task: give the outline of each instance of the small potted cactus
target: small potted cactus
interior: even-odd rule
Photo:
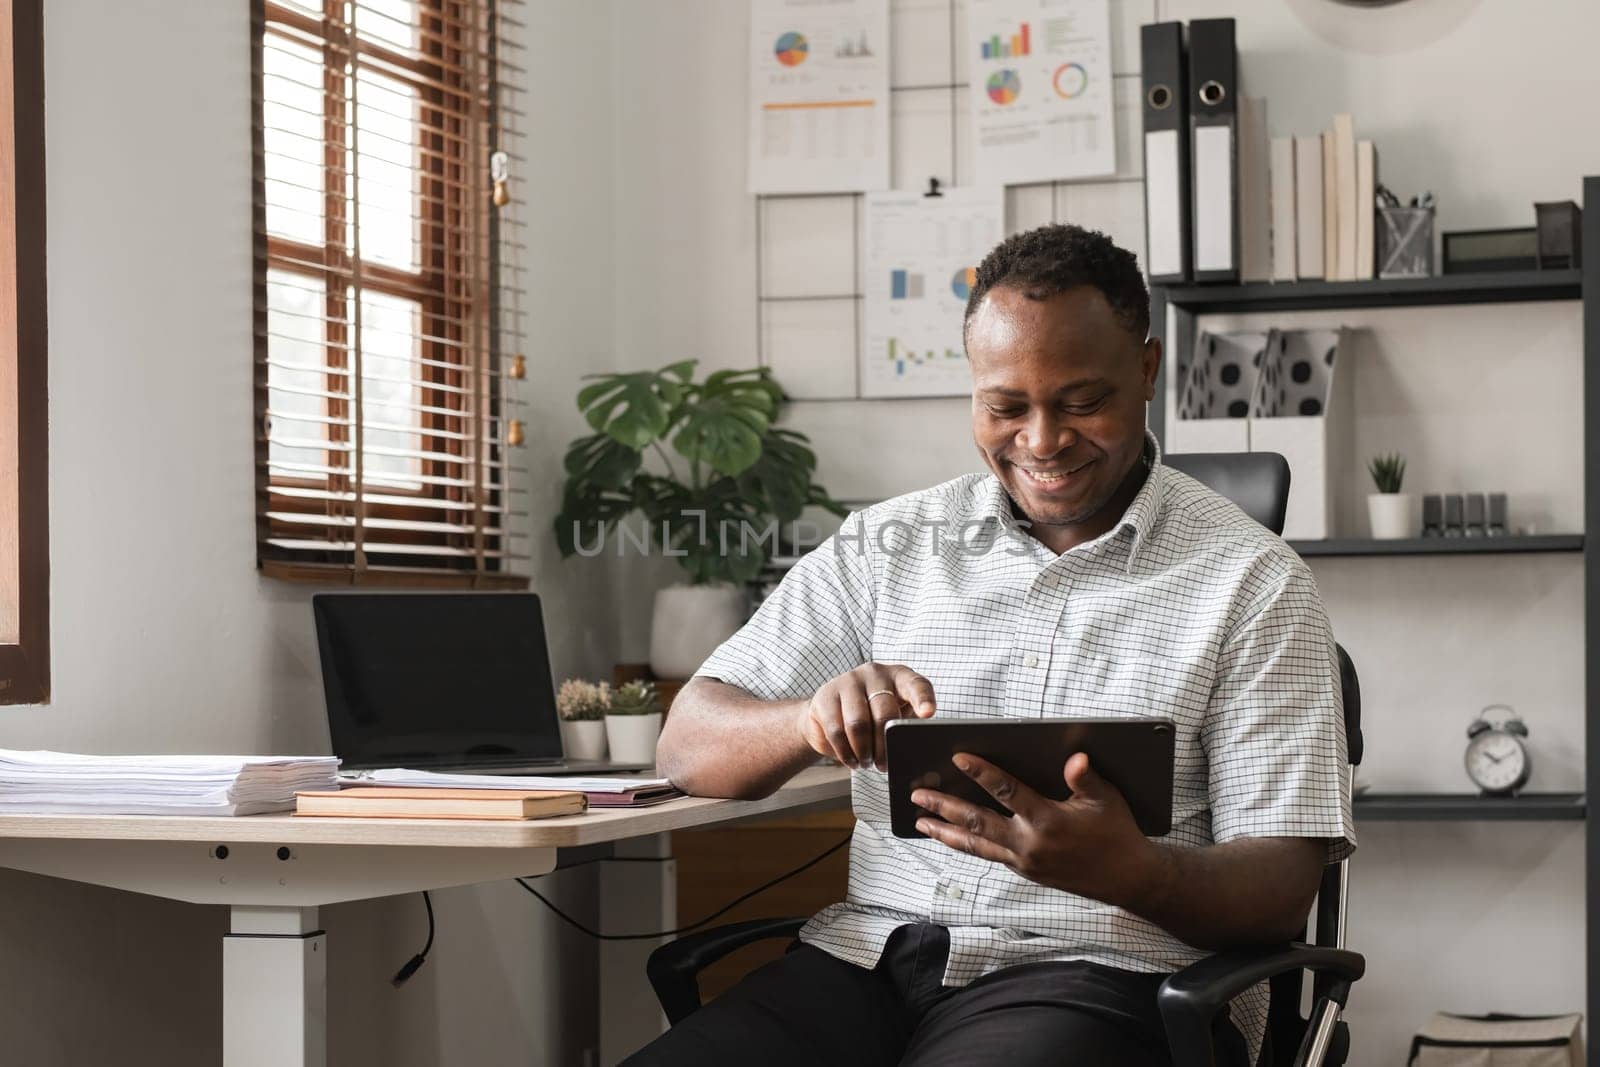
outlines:
[[[612,691],[605,716],[605,725],[612,761],[623,763],[654,764],[657,739],[660,733],[663,716],[662,708],[654,684],[635,680]]]
[[[1400,493],[1406,465],[1403,455],[1395,454],[1373,456],[1367,466],[1378,492],[1368,494],[1368,509],[1373,539],[1400,539],[1415,536],[1413,494]]]
[[[605,760],[607,753],[607,731],[604,719],[611,697],[610,685],[604,682],[597,684],[576,678],[564,681],[557,692],[556,701],[565,756],[570,759]]]

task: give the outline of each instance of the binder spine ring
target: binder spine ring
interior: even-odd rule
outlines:
[[[1226,90],[1222,84],[1215,80],[1208,80],[1201,85],[1198,91],[1198,95],[1201,102],[1208,106],[1216,106],[1222,103],[1226,98]]]

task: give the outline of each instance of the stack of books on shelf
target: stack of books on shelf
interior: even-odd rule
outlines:
[[[336,788],[339,762],[335,757],[163,755],[105,756],[39,751],[0,750],[0,813],[232,816],[287,811],[294,808],[296,791]]]
[[[1356,140],[1353,116],[1346,113],[1334,115],[1332,128],[1306,136],[1267,136],[1265,100],[1255,100],[1255,119],[1241,131],[1240,173],[1255,172],[1251,187],[1259,194],[1241,202],[1241,227],[1254,237],[1241,261],[1241,281],[1366,280],[1375,277],[1374,223],[1376,211],[1377,153],[1372,140]]]

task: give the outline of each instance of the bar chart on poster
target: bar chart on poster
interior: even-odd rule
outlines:
[[[889,0],[760,0],[752,9],[749,66],[751,82],[749,188],[755,194],[851,192],[889,187]]]
[[[972,136],[979,184],[1011,184],[1106,175],[1116,170],[1116,132],[1114,123],[1109,9],[1105,0],[971,0],[964,43],[974,64],[970,85]]]
[[[865,285],[860,389],[862,397],[959,396],[968,393],[971,382],[960,332],[964,310],[976,278],[976,265],[1003,234],[1004,200],[1001,190],[960,189],[933,196],[910,193],[875,193],[865,197],[863,272]]]

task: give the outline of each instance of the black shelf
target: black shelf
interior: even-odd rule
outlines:
[[[1581,295],[1581,271],[1577,269],[1446,275],[1419,278],[1334,282],[1316,281],[1230,285],[1193,285],[1161,288],[1166,303],[1197,313],[1424,306],[1580,299]]]
[[[1553,535],[1482,537],[1438,537],[1385,540],[1350,538],[1288,542],[1290,546],[1303,557],[1391,556],[1582,552],[1585,538],[1580,534],[1551,534]]]
[[[1354,797],[1353,804],[1355,818],[1365,821],[1582,821],[1586,814],[1586,799],[1583,793],[1528,794],[1509,798],[1480,796],[1475,794],[1398,793],[1367,793]]]

